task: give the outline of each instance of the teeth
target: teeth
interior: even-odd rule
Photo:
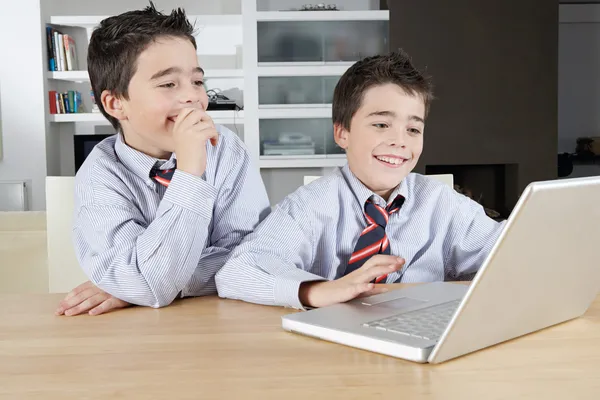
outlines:
[[[388,163],[397,165],[401,164],[404,160],[403,159],[386,157],[384,156],[376,156],[377,159]]]

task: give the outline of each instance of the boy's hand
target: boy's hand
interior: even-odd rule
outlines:
[[[322,307],[348,301],[358,297],[368,296],[385,292],[388,290],[384,285],[376,285],[370,282],[379,277],[400,270],[406,261],[400,257],[385,255],[376,255],[367,261],[362,267],[351,273],[343,277],[333,281],[317,282],[305,282],[300,285],[299,294],[300,301],[304,306],[313,307]]]
[[[112,310],[129,306],[130,304],[119,299],[101,290],[88,280],[71,291],[60,304],[56,311],[56,315],[61,315],[72,316],[87,312],[90,315],[98,315]]]
[[[213,146],[217,145],[218,133],[211,118],[205,111],[195,108],[186,108],[181,111],[175,121],[173,131],[173,136],[175,144],[175,151],[177,158],[177,168],[192,175],[201,176],[204,172],[206,168],[206,141],[210,140]]]

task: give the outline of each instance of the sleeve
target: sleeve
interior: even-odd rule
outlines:
[[[219,171],[227,171],[227,175],[219,185],[219,192],[214,207],[212,219],[213,225],[209,240],[209,246],[203,250],[199,261],[198,267],[194,272],[189,285],[183,292],[183,296],[196,296],[206,294],[208,281],[211,293],[214,293],[214,277],[218,270],[222,268],[234,248],[240,244],[245,237],[253,231],[257,226],[270,212],[270,204],[259,170],[252,162],[248,153],[241,143],[236,141],[227,156],[222,158],[219,167]]]
[[[498,222],[487,216],[482,206],[476,202],[460,194],[455,193],[459,203],[450,221],[445,242],[445,268],[447,280],[467,280],[472,278],[482,265],[498,238],[506,222]]]
[[[299,287],[302,282],[324,280],[319,276],[308,272],[312,265],[316,242],[310,221],[311,216],[306,208],[300,206],[288,197],[263,221],[253,233],[247,236],[216,276],[217,291],[221,297],[241,300],[261,304],[282,306],[303,309],[298,296]]]
[[[76,208],[74,220],[74,237],[76,254],[80,264],[93,283],[113,296],[137,305],[160,307],[170,304],[187,283],[197,267],[208,237],[213,207],[218,191],[199,177],[177,170],[157,210],[155,219],[147,225],[141,212],[126,199],[113,202],[87,202]],[[113,189],[101,186],[100,191]],[[76,204],[80,201],[76,192]]]

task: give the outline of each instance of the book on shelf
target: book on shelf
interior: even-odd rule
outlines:
[[[65,92],[49,91],[49,106],[51,114],[63,114],[80,113],[84,112],[82,104],[81,94],[80,92],[71,90],[72,91]]]
[[[74,39],[69,35],[55,29],[49,26],[46,27],[47,41],[47,49],[48,65],[49,71],[75,71],[79,69],[76,53],[76,44]]]

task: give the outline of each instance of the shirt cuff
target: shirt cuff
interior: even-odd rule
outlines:
[[[277,276],[275,280],[274,296],[275,304],[279,304],[284,306],[303,310],[307,310],[304,305],[301,304],[299,297],[299,288],[302,282],[323,281],[327,280],[322,277],[298,268],[295,268],[288,271],[283,275]]]
[[[163,199],[181,207],[189,210],[198,214],[208,221],[212,218],[213,208],[218,192],[216,188],[208,183],[202,178],[177,169],[173,175],[168,188],[165,193]]]

